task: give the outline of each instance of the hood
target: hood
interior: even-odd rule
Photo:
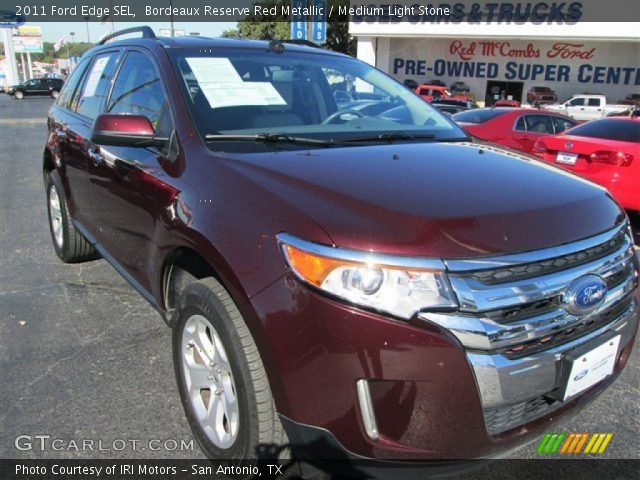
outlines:
[[[623,214],[605,190],[577,177],[541,163],[527,156],[510,153],[497,147],[470,143],[405,144],[225,155],[229,166],[312,218],[324,229],[336,246],[390,253],[448,258],[467,258],[490,254],[519,252],[567,243],[606,231],[623,219]],[[291,226],[288,233],[296,234],[295,226]]]

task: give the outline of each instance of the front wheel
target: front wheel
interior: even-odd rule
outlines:
[[[24,94],[22,91],[16,90],[13,95],[15,99],[22,100],[24,98]]]
[[[54,99],[57,99],[59,96],[59,91],[55,89],[50,92],[50,96]]]
[[[173,352],[175,372],[182,403],[187,419],[195,436],[208,458],[217,459],[232,459],[240,463],[243,459],[272,458],[282,457],[282,452],[286,447],[284,433],[276,412],[267,376],[256,345],[250,332],[235,304],[227,292],[218,281],[211,277],[193,283],[185,288],[179,299],[173,331]]]

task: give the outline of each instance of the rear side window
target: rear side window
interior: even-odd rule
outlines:
[[[576,122],[572,121],[572,120],[560,117],[552,117],[555,127],[555,133],[560,133],[566,130],[575,126]]]
[[[588,106],[600,106],[600,99],[595,98],[592,98],[588,99]]]
[[[554,135],[554,128],[552,120],[550,116],[546,115],[525,115],[525,123],[527,127],[527,131],[535,133],[546,134]]]
[[[580,125],[566,132],[574,137],[575,136],[597,138],[628,142],[640,143],[640,122],[636,120],[629,120],[621,119],[619,120],[608,119],[604,120],[597,120]]]
[[[147,117],[151,122],[159,135],[164,135],[168,136],[173,129],[166,96],[157,70],[151,59],[141,52],[133,51],[126,56],[114,85],[107,109],[107,113],[141,115]]]
[[[116,64],[120,56],[117,51],[97,55],[89,68],[83,84],[80,96],[72,102],[72,107],[76,112],[89,118],[95,120],[100,113],[103,104],[106,97]]]
[[[456,114],[452,117],[456,122],[462,122],[476,124],[481,124],[505,114],[511,110],[507,109],[503,110],[499,109],[476,109]]]
[[[64,85],[57,100],[57,105],[65,108],[69,108],[71,100],[76,89],[81,80],[89,62],[89,59],[83,59],[76,67]]]

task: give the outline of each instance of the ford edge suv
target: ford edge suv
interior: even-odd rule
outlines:
[[[527,157],[473,141],[458,126],[386,74],[353,58],[316,48],[280,42],[195,38],[156,38],[149,28],[136,28],[143,37],[122,39],[115,33],[84,55],[50,111],[43,167],[52,240],[57,254],[65,263],[105,258],[160,314],[173,330],[173,355],[180,396],[189,423],[207,456],[215,458],[253,458],[263,456],[270,446],[291,445],[294,455],[426,461],[496,456],[537,436],[565,414],[577,409],[609,386],[626,364],[638,325],[638,271],[626,216],[604,189]],[[403,111],[396,119],[339,106],[330,87],[338,83]]]

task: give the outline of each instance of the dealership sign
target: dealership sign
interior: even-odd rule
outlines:
[[[12,38],[14,50],[15,53],[43,53],[43,45],[42,41],[41,30],[39,26],[27,25],[21,25],[14,29]]]
[[[438,77],[457,78],[499,79],[510,81],[523,81],[563,83],[576,82],[580,84],[609,85],[640,85],[640,69],[636,63],[618,65],[602,64],[592,61],[596,57],[597,47],[587,45],[581,42],[555,42],[549,45],[541,45],[532,42],[515,46],[514,42],[485,40],[469,41],[455,40],[449,43],[447,57],[443,58],[424,59],[396,56],[392,58],[392,74],[421,77],[431,75]],[[600,55],[601,59],[607,55]]]

